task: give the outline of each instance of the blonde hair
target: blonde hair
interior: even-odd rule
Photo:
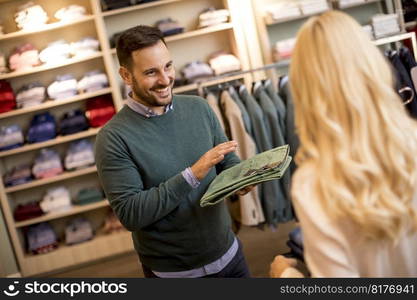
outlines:
[[[343,12],[331,11],[307,21],[298,34],[290,69],[290,80],[295,106],[295,121],[300,140],[300,146],[295,159],[302,171],[303,164],[313,165],[317,172],[314,188],[318,198],[328,215],[348,219],[358,225],[367,238],[397,241],[403,233],[417,230],[417,216],[416,209],[412,207],[412,198],[416,190],[417,176],[417,123],[409,117],[401,100],[393,89],[393,79],[390,67],[379,49],[375,47],[357,22]]]

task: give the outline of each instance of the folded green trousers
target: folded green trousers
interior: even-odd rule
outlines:
[[[253,185],[272,180],[280,179],[287,169],[292,159],[289,155],[289,145],[284,145],[258,154],[220,173],[211,183],[200,201],[200,206],[202,207],[210,205],[214,205],[247,186]]]

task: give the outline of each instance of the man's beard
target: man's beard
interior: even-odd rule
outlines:
[[[145,93],[138,85],[136,79],[134,78],[132,87],[132,91],[136,98],[144,102],[145,105],[151,107],[156,107],[165,106],[171,103],[172,99],[172,84],[174,80],[171,80],[169,87],[170,91],[170,95],[168,99],[163,99],[162,102],[154,95]],[[152,87],[152,89],[162,89],[168,87],[166,86],[157,85],[157,86]]]

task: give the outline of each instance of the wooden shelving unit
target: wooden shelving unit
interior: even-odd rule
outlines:
[[[86,22],[93,21],[94,20],[94,16],[88,15],[86,16],[81,18],[70,22],[65,22],[63,21],[47,24],[44,28],[36,30],[22,30],[1,35],[0,36],[0,41],[21,37],[23,37],[27,35],[38,34],[38,33],[50,31],[60,29],[78,24]]]
[[[27,183],[14,186],[5,188],[5,193],[12,193],[45,185],[74,178],[93,173],[97,172],[97,170],[96,166],[91,166],[93,167],[88,167],[80,170],[72,171],[67,171],[59,175],[57,175],[53,177],[41,179],[34,180],[30,182]]]
[[[16,222],[14,227],[18,228],[27,226],[56,219],[78,214],[89,211],[104,207],[110,206],[108,200],[104,199],[104,200],[89,204],[83,205],[74,205],[69,209],[63,211],[55,212],[48,213],[42,216],[24,221]]]
[[[14,21],[8,21],[6,34],[0,36],[0,51],[4,45],[7,50],[27,39],[36,44],[39,35],[40,49],[54,40],[47,40],[50,36],[57,36],[62,30],[62,39],[70,34],[73,41],[85,36],[84,29],[97,37],[100,43],[100,52],[88,57],[70,59],[55,65],[40,65],[29,70],[0,74],[0,80],[9,80],[14,89],[18,89],[28,78],[37,79],[47,87],[54,79],[55,75],[60,75],[64,72],[74,72],[77,79],[92,68],[103,68],[109,79],[110,87],[91,93],[85,93],[61,100],[47,100],[37,106],[13,110],[0,115],[0,126],[19,120],[19,124],[28,124],[34,113],[48,110],[57,117],[64,109],[83,106],[83,102],[93,97],[111,94],[117,111],[123,107],[123,99],[119,88],[121,83],[118,73],[118,64],[114,55],[115,50],[110,48],[109,41],[112,34],[138,24],[138,20],[147,25],[153,25],[156,21],[169,15],[184,24],[185,29],[184,33],[167,37],[177,72],[187,62],[194,60],[206,61],[209,54],[221,50],[232,53],[240,59],[242,69],[250,69],[247,51],[246,38],[241,28],[242,21],[236,11],[242,7],[243,3],[251,0],[164,0],[141,4],[108,11],[102,11],[100,0],[37,0],[37,4],[42,5],[50,16],[59,8],[72,4],[86,6],[88,15],[82,19],[66,23],[52,21],[39,31],[13,31]],[[55,184],[73,184],[73,195],[87,180],[95,180],[96,166],[86,168],[61,174],[51,178],[37,180],[7,188],[0,179],[0,191],[1,207],[9,229],[11,239],[21,274],[27,276],[55,272],[61,269],[133,250],[130,232],[122,232],[109,235],[98,234],[93,240],[73,246],[60,244],[58,249],[42,255],[27,254],[24,234],[26,227],[43,222],[50,222],[53,226],[60,223],[62,218],[85,214],[94,218],[97,225],[104,217],[102,208],[108,207],[110,203],[106,200],[82,206],[73,206],[70,210],[51,213],[29,220],[17,222],[13,219],[13,209],[17,204],[34,199],[21,199],[33,191],[34,195],[40,194]],[[42,143],[28,144],[16,149],[0,152],[0,167],[2,174],[20,162],[14,159],[33,156],[33,151],[48,147],[57,147],[79,139],[93,138],[101,128],[92,128],[69,136],[60,136]],[[205,28],[197,28],[198,16],[201,11],[209,7],[227,8],[232,12],[229,22]],[[1,0],[0,10],[4,11],[7,17],[14,8],[25,3],[26,0]],[[248,76],[230,74],[206,84],[215,84],[236,79],[244,79]],[[198,85],[189,85],[175,89],[175,94],[196,89]],[[171,9],[177,4],[181,9]]]
[[[61,144],[80,139],[93,136],[97,134],[100,128],[91,128],[87,130],[79,132],[75,134],[63,136],[59,136],[54,139],[43,142],[26,145],[21,147],[6,151],[0,152],[0,158],[3,157],[9,156],[39,149]]]
[[[47,100],[41,104],[33,107],[23,108],[17,109],[7,112],[0,114],[0,120],[12,117],[29,113],[37,112],[43,110],[48,110],[48,109],[85,100],[91,98],[98,96],[109,94],[111,93],[111,88],[106,88],[94,92],[86,93],[82,93],[70,98],[59,100]],[[1,158],[1,151],[0,156]]]
[[[143,10],[143,9],[155,7],[172,3],[183,1],[186,1],[184,0],[162,0],[158,1],[145,3],[135,5],[123,8],[106,11],[102,12],[102,16],[105,17],[113,16],[132,12],[139,10]]]
[[[89,60],[96,59],[102,57],[103,54],[100,52],[97,53],[86,57],[79,58],[73,57],[75,58],[70,58],[63,62],[59,64],[52,64],[54,65],[45,64],[31,68],[31,69],[20,71],[16,71],[0,75],[0,80],[5,79],[9,79],[40,72],[51,70],[58,68],[84,62]]]
[[[51,272],[51,270],[61,269],[97,260],[114,255],[125,253],[127,251],[134,251],[131,235],[131,233],[127,231],[120,232],[107,235],[97,235],[91,240],[83,243],[70,246],[62,244],[59,245],[59,248],[49,253],[37,255],[25,255],[22,261],[21,268],[25,270],[25,276],[32,276],[41,273]]]

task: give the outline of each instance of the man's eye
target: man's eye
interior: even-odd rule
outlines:
[[[148,76],[152,76],[155,75],[155,71],[150,71],[146,72],[147,77]]]

